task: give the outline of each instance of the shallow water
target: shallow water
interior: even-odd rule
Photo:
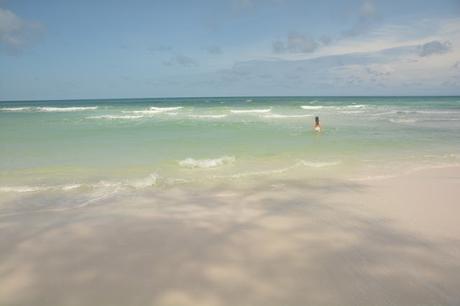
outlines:
[[[104,188],[151,188],[181,184],[235,183],[246,184],[266,176],[299,178],[330,177],[343,177],[357,180],[377,178],[395,175],[423,167],[433,167],[459,164],[460,158],[460,97],[242,97],[238,98],[185,98],[161,99],[81,100],[25,102],[0,102],[0,192],[69,191]],[[312,131],[314,116],[320,116],[323,130],[320,134]]]

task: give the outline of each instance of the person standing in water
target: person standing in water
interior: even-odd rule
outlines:
[[[320,132],[321,130],[319,119],[319,118],[317,115],[315,118],[315,122],[314,129],[316,132]]]

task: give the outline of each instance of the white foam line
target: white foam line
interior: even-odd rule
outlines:
[[[99,107],[95,106],[93,107],[37,107],[36,110],[40,112],[73,112],[78,111],[95,110]]]
[[[237,174],[229,175],[212,176],[212,178],[238,178],[252,176],[266,175],[269,174],[284,173],[292,169],[296,168],[300,166],[303,166],[315,168],[319,168],[333,166],[337,165],[341,163],[340,161],[328,162],[309,162],[301,160],[290,166],[284,168],[271,170],[258,171],[254,172],[249,172]]]
[[[367,107],[367,105],[359,104],[352,104],[354,105],[350,105],[344,106],[347,108],[363,108]]]
[[[299,118],[310,117],[314,116],[311,114],[295,115],[291,115],[273,114],[268,114],[270,115],[266,115],[262,117],[267,118],[282,119],[287,118]]]
[[[324,106],[321,106],[317,105],[319,106],[306,105],[302,105],[301,108],[307,110],[316,110],[324,108]]]
[[[1,111],[15,112],[26,111],[24,110],[29,110],[32,108],[30,107],[13,107],[7,108],[9,107],[3,107],[5,108],[0,108]]]
[[[323,162],[310,162],[302,160],[303,161],[299,161],[303,164],[302,165],[309,167],[318,168],[334,166],[341,164],[341,161]]]
[[[177,106],[179,107],[150,107],[150,110],[162,112],[166,112],[176,110],[182,109],[184,107],[180,106]]]
[[[205,119],[207,118],[214,119],[224,118],[228,116],[227,114],[220,114],[218,115],[190,115],[188,116],[192,118]]]
[[[339,113],[346,114],[358,114],[365,113],[365,111],[359,110],[354,111],[354,110],[352,111],[342,111]]]
[[[89,116],[85,118],[90,119],[105,119],[109,120],[124,119],[128,119],[126,120],[133,119],[139,119],[145,117],[141,115],[100,115],[98,116]]]
[[[235,157],[231,156],[224,156],[219,158],[211,159],[199,159],[187,158],[183,160],[179,161],[179,165],[183,167],[190,168],[213,168],[225,165],[226,164],[232,163],[235,161]]]
[[[238,178],[252,176],[257,176],[271,174],[279,173],[283,173],[295,168],[301,164],[300,162],[285,168],[270,170],[252,172],[248,172],[244,173],[229,175],[224,175],[212,176],[212,178]]]
[[[119,188],[118,186],[114,191],[105,193],[102,195],[98,197],[85,201],[79,205],[76,206],[59,208],[44,209],[29,211],[13,213],[0,214],[0,217],[4,217],[22,215],[38,213],[53,212],[60,212],[78,209],[88,206],[92,203],[99,201],[105,198],[118,192]]]
[[[402,118],[397,118],[395,119],[389,119],[390,122],[395,123],[400,123],[404,124],[411,123],[415,123],[419,120],[415,119],[407,118],[406,119]]]
[[[174,111],[184,108],[181,106],[177,107],[151,107],[148,109],[140,110],[122,111],[122,113],[132,114],[139,115],[155,115],[165,113],[163,114],[171,115],[175,115],[179,114],[176,112],[172,112],[170,111]]]
[[[99,107],[95,106],[91,106],[93,107],[12,107],[0,108],[1,111],[16,112],[30,111],[45,112],[75,112],[82,111],[95,110]]]
[[[230,110],[230,112],[235,114],[250,113],[267,113],[271,111],[271,108],[267,108],[269,109],[234,109]]]

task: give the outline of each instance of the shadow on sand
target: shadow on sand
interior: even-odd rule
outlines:
[[[200,305],[437,305],[460,305],[460,258],[458,241],[431,241],[402,230],[392,223],[353,209],[353,203],[331,201],[329,194],[364,191],[366,186],[356,183],[329,180],[312,182],[266,181],[250,188],[219,186],[209,189],[179,188],[128,193],[110,198],[104,198],[80,209],[52,210],[70,202],[56,197],[23,197],[14,203],[23,213],[0,216],[0,305],[86,305]]]

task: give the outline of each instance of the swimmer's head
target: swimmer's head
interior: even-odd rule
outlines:
[[[315,118],[315,124],[318,125],[319,125],[319,118],[317,115]]]

